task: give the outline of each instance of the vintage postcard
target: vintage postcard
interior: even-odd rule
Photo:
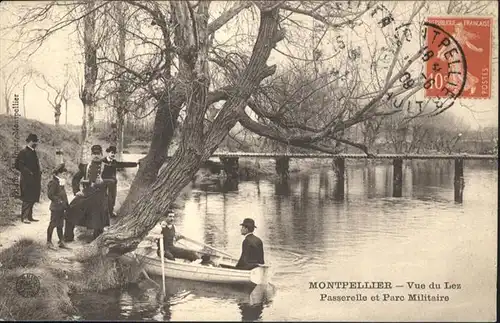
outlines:
[[[497,322],[498,217],[498,3],[494,1],[208,1],[156,1],[58,0],[54,1],[4,1],[0,3],[0,206],[0,320],[149,321],[246,321]]]

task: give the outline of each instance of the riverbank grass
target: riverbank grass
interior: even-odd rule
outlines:
[[[10,247],[0,251],[0,318],[4,320],[56,320],[67,319],[76,314],[76,310],[71,299],[72,294],[87,292],[100,292],[105,290],[119,288],[137,280],[141,271],[140,267],[115,259],[98,256],[89,259],[82,263],[65,259],[69,253],[76,257],[74,250],[79,250],[79,248],[71,250],[49,251],[45,245],[30,239],[22,239]],[[17,291],[16,284],[22,274],[34,274],[40,282],[40,290],[32,297],[26,297]]]
[[[71,273],[68,277],[68,283],[72,293],[79,293],[88,291],[99,292],[110,289],[120,288],[136,280],[139,275],[140,270],[133,265],[135,264],[129,264],[118,259],[97,255],[86,260],[82,265],[82,270]],[[82,257],[82,254],[78,254],[77,257]]]
[[[0,318],[7,320],[57,320],[68,316],[75,312],[75,311],[68,294],[69,290],[68,286],[49,266],[50,263],[46,247],[30,239],[24,239],[19,241],[11,247],[0,252],[0,261],[1,265],[0,272]],[[16,284],[18,277],[24,274],[31,274],[36,275],[40,283],[40,290],[32,297],[23,297],[16,289]]]

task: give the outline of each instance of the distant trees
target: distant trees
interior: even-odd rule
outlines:
[[[366,124],[367,138],[381,126],[373,127],[370,122],[403,113],[395,101],[407,100],[421,90],[424,82],[421,78],[423,44],[420,38],[421,23],[416,19],[426,5],[425,1],[412,3],[397,23],[406,25],[405,32],[398,32],[392,11],[379,2],[285,1],[249,1],[235,2],[187,1],[126,1],[122,4],[128,7],[125,24],[121,23],[111,1],[86,1],[65,8],[77,8],[79,28],[84,56],[84,80],[80,96],[85,108],[82,136],[89,145],[94,119],[96,101],[114,98],[113,109],[117,106],[128,113],[154,113],[151,144],[120,211],[121,218],[89,246],[97,252],[120,254],[134,249],[170,206],[200,167],[213,153],[238,123],[248,131],[286,146],[325,152],[337,152],[340,143],[371,153],[366,140],[358,141],[346,136],[348,130],[360,124]],[[124,30],[133,47],[123,55],[121,37],[112,37]],[[180,145],[166,164],[168,148],[176,134]],[[54,9],[53,3],[38,12],[38,19],[43,19],[43,13]],[[413,46],[406,46],[408,42],[413,29]],[[357,32],[365,34],[353,40]]]
[[[429,152],[450,153],[454,152],[457,144],[463,134],[469,131],[469,127],[460,119],[450,114],[445,113],[431,118],[419,118],[403,121],[397,116],[392,116],[384,120],[382,136],[392,147],[394,153],[416,153]]]
[[[67,102],[69,99],[69,90],[68,90],[70,79],[66,78],[61,85],[54,82],[49,81],[44,75],[34,70],[33,73],[37,78],[41,79],[42,85],[41,87],[35,78],[35,84],[42,90],[47,94],[47,102],[51,105],[54,110],[54,125],[59,126],[61,113],[62,103],[64,99],[66,106],[66,125],[67,123]]]
[[[24,68],[19,67],[12,70],[8,72],[3,68],[1,72],[2,90],[2,102],[5,107],[3,110],[7,115],[11,114],[10,108],[13,100],[14,92],[19,86],[28,82],[31,77],[31,74],[29,70]]]

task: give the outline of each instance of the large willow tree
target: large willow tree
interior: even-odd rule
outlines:
[[[296,3],[281,1],[238,2],[209,22],[211,1],[176,1],[164,5],[154,2],[127,2],[149,14],[153,25],[161,30],[164,62],[154,64],[157,68],[145,74],[150,75],[150,81],[162,78],[167,87],[154,89],[160,103],[156,116],[153,141],[143,167],[143,173],[149,172],[149,180],[145,182],[140,170],[135,181],[142,181],[140,189],[134,192],[134,186],[127,200],[135,202],[121,209],[122,217],[90,246],[105,253],[120,254],[134,249],[155,225],[203,163],[210,157],[237,122],[257,134],[294,145],[328,151],[328,147],[321,140],[342,139],[338,134],[344,131],[346,126],[351,126],[373,116],[385,93],[390,89],[394,90],[396,82],[419,56],[418,52],[413,55],[409,64],[405,63],[399,70],[395,66],[399,59],[397,52],[392,55],[392,66],[383,78],[383,82],[369,98],[360,99],[356,102],[351,101],[369,88],[355,89],[360,83],[361,69],[354,68],[358,63],[349,64],[352,74],[336,71],[324,73],[322,83],[343,82],[342,91],[329,96],[328,102],[338,102],[341,96],[345,98],[342,105],[336,104],[328,108],[321,121],[316,117],[313,124],[306,123],[304,118],[292,118],[303,106],[295,104],[275,105],[272,98],[267,101],[261,98],[268,84],[262,81],[276,73],[278,66],[267,64],[272,52],[288,34],[283,25],[289,15],[302,16],[316,20],[323,24],[323,30],[338,29],[362,18],[376,4],[372,3],[358,3],[353,7],[328,2],[314,3],[304,2]],[[255,36],[246,40],[251,43],[250,51],[228,53],[218,49],[214,41],[214,33],[245,10],[250,10],[259,18],[254,18],[258,27]],[[183,114],[182,122],[178,124],[180,136],[178,149],[168,162],[164,164],[167,150],[179,114]],[[204,122],[209,106],[219,101],[224,102],[211,123]],[[411,22],[424,5],[419,4],[407,19]],[[401,93],[414,90],[397,88]],[[307,94],[303,94],[301,101],[306,100]],[[319,89],[323,84],[316,84]]]
[[[120,219],[89,246],[89,254],[121,254],[134,249],[155,225],[203,163],[209,158],[237,123],[253,133],[284,144],[326,152],[336,152],[331,142],[340,142],[368,151],[364,144],[346,140],[346,130],[367,120],[386,117],[402,111],[388,104],[388,98],[400,97],[407,100],[421,90],[424,82],[416,76],[414,82],[402,84],[408,75],[418,75],[422,70],[421,57],[423,44],[420,33],[429,7],[425,2],[406,4],[401,16],[396,17],[391,2],[359,1],[250,1],[232,2],[192,1],[124,1],[128,11],[125,25],[113,16],[112,1],[97,1],[91,5],[89,1],[70,2],[48,3],[24,20],[41,21],[51,9],[84,12],[83,16],[62,15],[56,27],[41,35],[43,40],[62,26],[77,22],[106,21],[106,40],[99,36],[91,45],[84,45],[85,65],[86,90],[106,91],[106,80],[115,85],[118,79],[129,101],[126,106],[143,105],[146,100],[155,106],[153,139],[120,212]],[[109,45],[118,47],[118,30],[125,31],[131,50],[123,60],[109,53]],[[174,155],[166,162],[168,149],[175,133],[179,134],[179,145]],[[112,77],[99,79],[100,86],[95,86],[95,67]]]

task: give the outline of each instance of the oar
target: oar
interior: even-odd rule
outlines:
[[[167,295],[166,294],[165,275],[164,255],[164,250],[163,239],[163,235],[160,239],[160,246],[161,258],[162,274],[163,292],[163,296]]]
[[[237,259],[236,257],[230,254],[218,249],[208,245],[192,239],[187,237],[183,237],[183,239],[192,243],[209,248],[210,249],[233,259]]]

